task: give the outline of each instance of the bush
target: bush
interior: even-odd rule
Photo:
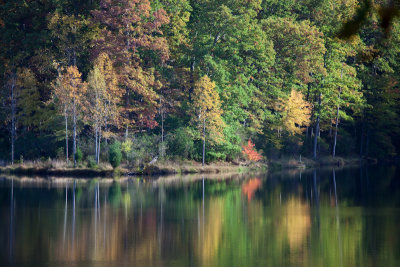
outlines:
[[[194,144],[194,142],[191,136],[189,129],[182,127],[177,129],[169,136],[168,137],[168,155],[176,156],[177,157],[181,157],[185,159],[192,159],[195,151]]]
[[[132,149],[133,143],[131,139],[126,139],[121,145],[121,149],[125,157],[125,159],[129,160],[128,159],[128,155],[131,153]]]
[[[223,153],[215,152],[211,151],[206,153],[206,160],[207,162],[220,161],[225,161],[226,159],[226,155]]]
[[[97,167],[96,161],[94,160],[93,156],[90,156],[86,159],[88,160],[87,167],[89,168],[93,168]]]
[[[77,163],[82,161],[83,155],[83,154],[80,148],[78,147],[77,146],[76,155],[76,161]]]
[[[159,153],[157,144],[161,141],[158,135],[150,135],[146,133],[142,133],[134,136],[131,142],[131,146],[130,151],[126,154],[126,158],[131,166],[141,166],[146,164],[152,160]]]
[[[121,147],[121,143],[118,141],[114,141],[114,143],[110,145],[109,150],[109,161],[111,165],[115,168],[119,166],[121,162],[122,156]]]

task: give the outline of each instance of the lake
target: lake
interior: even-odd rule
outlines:
[[[7,266],[336,266],[400,266],[400,169],[393,166],[364,166],[355,168],[291,171],[254,175],[237,175],[225,180],[210,180],[208,176],[190,176],[182,178],[150,179],[129,178],[118,182],[93,180],[85,182],[80,179],[55,180],[0,177],[0,266]]]

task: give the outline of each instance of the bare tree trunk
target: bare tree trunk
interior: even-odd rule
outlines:
[[[161,147],[160,156],[163,157],[164,157],[165,152],[164,149],[164,111],[163,106],[162,97],[160,97],[160,108],[161,124]]]
[[[364,129],[365,125],[364,118],[361,126],[361,131],[360,146],[360,159],[364,158],[363,157],[363,153],[364,153],[363,149],[364,139]]]
[[[11,132],[11,164],[14,164],[14,149],[15,145],[16,127],[16,104],[17,106],[16,97],[16,74],[11,72],[9,84],[11,100]]]
[[[368,127],[368,124],[367,127],[366,140],[366,144],[365,153],[367,159],[369,156],[369,141],[370,131]]]
[[[317,156],[317,150],[318,136],[320,125],[320,114],[318,113],[317,119],[315,132],[314,139],[313,155],[313,159],[316,160]],[[320,110],[321,100],[321,94],[320,92],[318,100],[319,108]]]
[[[100,158],[100,153],[101,149],[100,151],[101,143],[101,127],[98,132],[99,132],[98,135],[98,143],[97,148],[98,146],[97,153],[97,158],[96,163],[99,164]]]
[[[15,87],[14,83],[11,87],[11,163],[13,166],[14,162],[14,149],[16,130],[15,132],[16,124],[16,117],[15,119],[16,113],[16,102],[14,89]]]
[[[66,146],[65,150],[66,154],[66,160],[67,166],[69,162],[68,147],[68,119],[66,106],[64,111],[65,123],[65,134]]]
[[[162,125],[161,130],[161,141],[163,145],[164,143],[164,114],[162,110],[161,119],[161,127]]]
[[[98,147],[98,129],[96,126],[95,133],[95,160],[97,164]]]
[[[338,126],[339,120],[338,122],[339,116],[339,112],[340,106],[338,102],[337,109],[337,114],[335,123],[335,127],[334,142],[333,147],[332,156],[335,157],[336,153],[337,135],[338,130]],[[341,90],[340,88],[339,97],[339,102],[340,100],[340,96]]]
[[[76,166],[76,107],[75,98],[73,101],[73,155],[74,169]]]
[[[196,63],[196,58],[197,57],[193,56],[190,68],[190,80],[189,97],[189,102],[193,101],[192,100],[192,96],[194,88],[195,80],[194,74]],[[197,33],[196,34],[197,36]]]
[[[335,130],[334,141],[332,155],[334,158],[336,154],[337,132],[338,132],[338,126],[339,120],[338,122],[339,116],[340,102],[342,89],[340,86],[339,91],[338,100],[337,109],[337,113],[335,125]],[[341,80],[343,75],[343,70],[341,70]]]
[[[205,164],[205,132],[206,128],[205,123],[205,115],[203,118],[203,146],[202,161],[202,166],[206,165]]]

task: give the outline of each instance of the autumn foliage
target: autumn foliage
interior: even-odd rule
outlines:
[[[261,160],[262,158],[262,157],[254,148],[255,144],[253,143],[252,142],[249,138],[247,146],[242,146],[243,150],[242,151],[243,155],[249,159],[250,161],[254,161],[256,162]]]

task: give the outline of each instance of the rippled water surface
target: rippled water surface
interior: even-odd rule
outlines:
[[[106,183],[96,180],[85,182],[81,180],[53,181],[0,177],[0,266],[336,266],[400,266],[400,171],[393,166],[375,166],[334,170],[330,169],[300,172],[295,171],[251,176],[234,177],[221,181],[198,177],[172,178],[157,180],[126,179],[120,182]]]

